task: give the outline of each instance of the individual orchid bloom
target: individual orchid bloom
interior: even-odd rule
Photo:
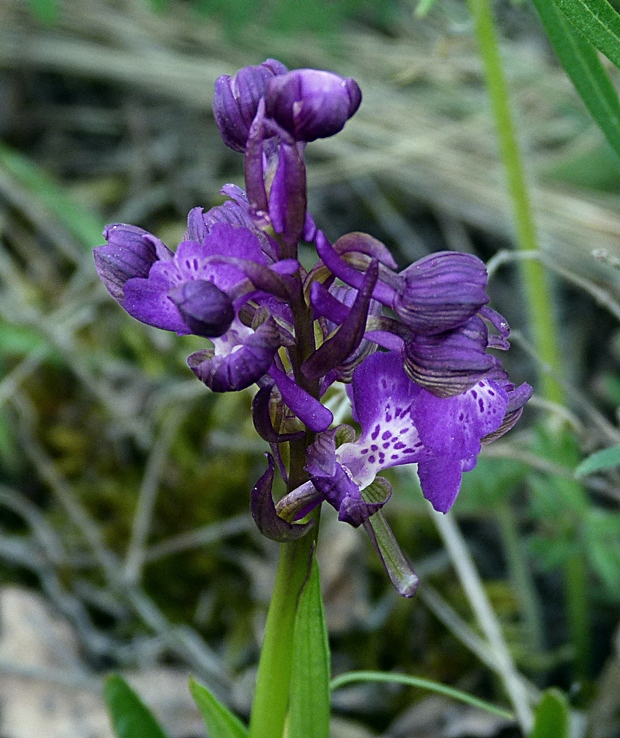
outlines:
[[[94,260],[99,275],[111,295],[120,305],[124,306],[125,295],[124,288],[127,281],[135,277],[147,278],[152,265],[159,261],[166,261],[173,258],[173,253],[157,238],[143,229],[135,226],[123,224],[106,225],[103,234],[108,244],[94,249]]]
[[[401,358],[397,354],[380,352],[369,356],[355,370],[349,391],[353,415],[362,428],[359,438],[336,445],[337,432],[333,430],[321,434],[309,450],[307,468],[318,499],[326,500],[338,510],[340,519],[357,526],[385,503],[368,502],[363,496],[364,490],[376,480],[378,472],[395,466],[416,463],[423,493],[437,511],[446,513],[454,502],[460,487],[462,472],[471,470],[475,465],[483,441],[499,437],[498,431],[506,432],[505,417],[521,410],[531,393],[531,388],[524,384],[517,390],[503,379],[478,382],[476,386],[455,397],[439,398],[414,383],[404,372]],[[515,395],[515,402],[511,403],[511,395]]]
[[[213,104],[213,113],[224,143],[237,152],[244,153],[250,127],[256,114],[259,103],[265,96],[269,80],[288,71],[284,65],[274,59],[269,59],[259,65],[244,67],[233,76],[223,75],[216,79]]]
[[[350,78],[345,79],[336,74],[326,71],[311,69],[298,69],[286,74],[275,76],[267,82],[266,113],[294,137],[295,141],[308,142],[337,134],[355,113],[361,104],[362,94],[356,82]]]
[[[391,264],[381,260],[386,266],[382,269],[374,298],[396,313],[404,325],[419,335],[432,335],[445,332],[458,327],[477,314],[489,301],[486,291],[487,273],[484,263],[474,255],[462,253],[445,251],[431,254],[419,260],[399,273],[395,273]],[[365,234],[354,233],[343,237],[332,246],[323,235],[317,241],[317,249],[322,260],[335,276],[359,290],[363,275],[355,266],[365,270],[369,257],[378,258],[375,240]]]

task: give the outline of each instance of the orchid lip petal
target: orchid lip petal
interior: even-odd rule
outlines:
[[[280,335],[276,322],[271,317],[243,340],[240,346],[226,355],[217,354],[214,349],[206,349],[191,354],[187,361],[190,368],[198,378],[214,392],[224,392],[240,390],[250,386],[267,373],[280,343]],[[223,341],[226,336],[214,341]]]

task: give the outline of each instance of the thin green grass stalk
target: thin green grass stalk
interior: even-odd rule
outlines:
[[[528,693],[516,668],[502,632],[500,624],[487,596],[482,581],[458,526],[450,513],[445,515],[432,511],[429,506],[430,515],[441,537],[480,627],[495,655],[498,673],[501,677],[507,694],[513,706],[518,722],[526,735],[531,728],[533,723],[533,715],[529,704]]]
[[[478,44],[485,71],[485,76],[514,215],[518,248],[523,252],[538,250],[537,238],[525,176],[509,102],[509,95],[500,56],[494,20],[489,0],[467,0],[473,17]],[[537,260],[524,259],[520,262],[533,345],[542,363],[550,367],[551,372],[543,372],[540,378],[541,393],[546,400],[565,405],[565,394],[561,384],[555,377],[563,378],[562,364],[550,287],[544,266]],[[567,614],[572,641],[577,653],[584,653],[590,638],[587,611],[587,579],[583,562],[578,565],[576,560],[565,568],[564,575],[567,599]],[[584,673],[586,655],[577,658],[577,672]]]
[[[525,548],[519,534],[514,510],[510,504],[503,504],[497,507],[497,514],[511,577],[517,596],[526,632],[528,646],[531,652],[538,654],[543,653],[546,649],[541,605],[525,555]]]
[[[525,176],[509,102],[509,95],[499,51],[495,26],[489,0],[469,0],[469,8],[474,20],[476,36],[485,71],[486,83],[495,122],[501,157],[506,175],[516,229],[516,240],[519,250],[535,252],[538,248],[537,238]],[[535,350],[543,362],[550,366],[554,374],[562,376],[561,361],[549,282],[544,266],[535,260],[522,260],[521,265],[522,275],[531,331]],[[545,373],[540,378],[542,395],[548,400],[563,404],[564,394],[560,385],[551,374]]]
[[[582,552],[578,550],[569,555],[563,567],[565,595],[571,639],[575,652],[575,672],[579,679],[585,682],[590,677],[591,657],[591,630],[589,606],[591,600],[583,594],[587,591],[587,567]]]
[[[432,680],[400,674],[371,671],[354,671],[343,674],[332,680],[329,688],[333,691],[348,684],[359,682],[372,682],[395,683],[424,689],[447,696],[485,711],[502,717],[508,720],[514,720],[514,715],[510,712],[493,704],[462,691]]]

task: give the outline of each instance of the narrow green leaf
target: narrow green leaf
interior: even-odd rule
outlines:
[[[293,649],[293,668],[291,681],[288,732],[289,738],[329,738],[330,698],[329,682],[330,672],[330,656],[327,631],[320,588],[320,577],[317,563],[314,559],[309,578],[301,594],[296,616]]]
[[[107,705],[114,731],[118,738],[167,738],[167,735],[157,722],[151,713],[138,696],[120,675],[112,675],[106,679],[104,687],[104,698]]]
[[[563,14],[548,0],[533,0],[535,6],[556,54],[567,74],[573,83],[587,109],[615,151],[620,155],[620,103],[616,92],[592,45],[584,35],[574,29]]]
[[[406,675],[372,671],[353,671],[341,675],[332,680],[330,687],[332,691],[351,683],[369,681],[396,683],[420,688],[444,695],[510,720],[515,719],[513,714],[499,707],[461,691],[431,680]]]
[[[103,223],[91,212],[77,203],[67,195],[59,184],[55,182],[34,164],[18,152],[5,144],[0,143],[0,166],[36,197],[43,207],[50,211],[63,225],[72,234],[87,247],[93,247],[102,244],[102,237]]]
[[[569,732],[569,714],[568,705],[565,696],[558,689],[552,688],[546,690],[536,710],[534,727],[528,738],[568,738]]]
[[[204,686],[190,678],[189,686],[192,695],[203,717],[210,738],[247,738],[248,732],[243,723]]]
[[[555,4],[566,16],[577,29],[600,51],[617,66],[620,67],[620,17],[607,0],[552,0]]]
[[[620,445],[618,445],[596,452],[587,458],[577,466],[574,472],[576,477],[583,477],[593,473],[620,466]]]

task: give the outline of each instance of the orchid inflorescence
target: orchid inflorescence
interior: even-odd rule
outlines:
[[[436,252],[400,271],[385,245],[365,233],[349,233],[331,244],[307,211],[305,144],[338,133],[362,102],[357,82],[326,71],[303,69],[290,72],[274,59],[216,80],[213,110],[224,143],[244,155],[245,191],[229,183],[221,191],[230,199],[206,212],[197,207],[190,211],[184,238],[174,253],[152,234],[133,225],[113,224],[103,231],[107,244],[94,250],[97,269],[110,294],[133,317],[156,328],[207,338],[212,346],[191,354],[187,363],[196,376],[214,392],[231,392],[258,385],[252,408],[255,430],[271,445],[267,470],[252,491],[252,513],[261,533],[277,541],[291,541],[305,535],[314,523],[310,513],[324,501],[336,508],[340,520],[366,528],[395,586],[404,596],[413,594],[417,581],[380,511],[392,494],[391,484],[377,473],[393,466],[416,463],[422,492],[437,511],[448,512],[458,493],[463,472],[473,469],[482,445],[497,439],[515,424],[532,392],[527,383],[516,388],[490,349],[508,349],[509,326],[503,317],[488,306],[486,265],[470,253]],[[348,424],[332,428],[333,414],[321,401],[334,382],[345,382],[359,434]],[[315,246],[318,260],[308,272],[297,259],[300,241]],[[275,506],[271,492],[276,464],[287,485],[287,494]],[[289,444],[289,455],[282,454],[282,444]],[[300,448],[303,461],[293,461]]]

